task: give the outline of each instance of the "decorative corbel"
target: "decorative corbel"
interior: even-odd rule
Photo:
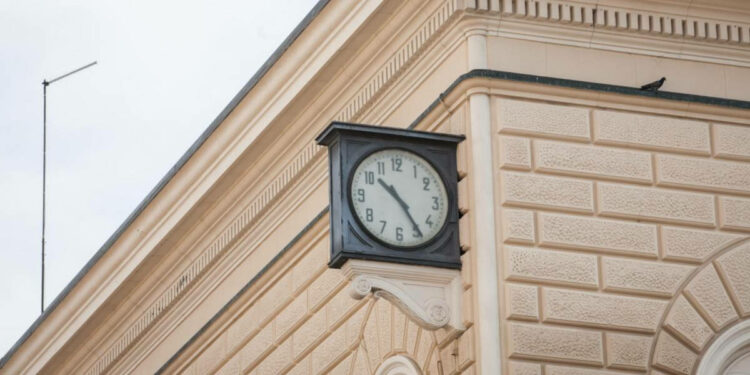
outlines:
[[[343,265],[342,270],[350,282],[350,295],[356,299],[361,299],[372,293],[377,297],[386,299],[402,310],[409,317],[422,327],[431,330],[442,328],[451,328],[458,331],[463,331],[461,312],[462,283],[459,271],[451,269],[380,262],[364,260],[350,259]]]

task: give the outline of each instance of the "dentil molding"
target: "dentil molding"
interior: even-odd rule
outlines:
[[[460,274],[457,270],[423,266],[399,264],[373,261],[350,259],[341,268],[345,275],[350,281],[350,295],[356,299],[361,299],[372,293],[376,297],[384,298],[399,308],[416,323],[425,329],[434,330],[441,328],[448,328],[460,331],[465,329],[462,323],[461,310],[462,283]]]

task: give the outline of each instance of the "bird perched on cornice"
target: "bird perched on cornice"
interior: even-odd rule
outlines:
[[[664,83],[666,79],[667,78],[663,77],[662,78],[658,80],[644,85],[640,87],[640,90],[647,91],[655,92],[659,90]]]

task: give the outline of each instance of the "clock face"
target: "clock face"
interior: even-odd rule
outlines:
[[[446,189],[438,173],[426,160],[415,154],[401,149],[385,149],[369,155],[359,164],[353,174],[349,192],[354,211],[360,222],[369,233],[384,243],[399,247],[414,247],[427,243],[439,233],[445,223],[448,212],[448,199]]]

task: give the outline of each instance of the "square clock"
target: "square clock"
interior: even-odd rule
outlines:
[[[458,221],[456,147],[466,137],[460,136],[367,125],[333,122],[315,139],[319,144],[327,146],[329,151],[331,252],[329,267],[339,268],[349,259],[361,259],[459,269],[461,265],[460,258]]]

